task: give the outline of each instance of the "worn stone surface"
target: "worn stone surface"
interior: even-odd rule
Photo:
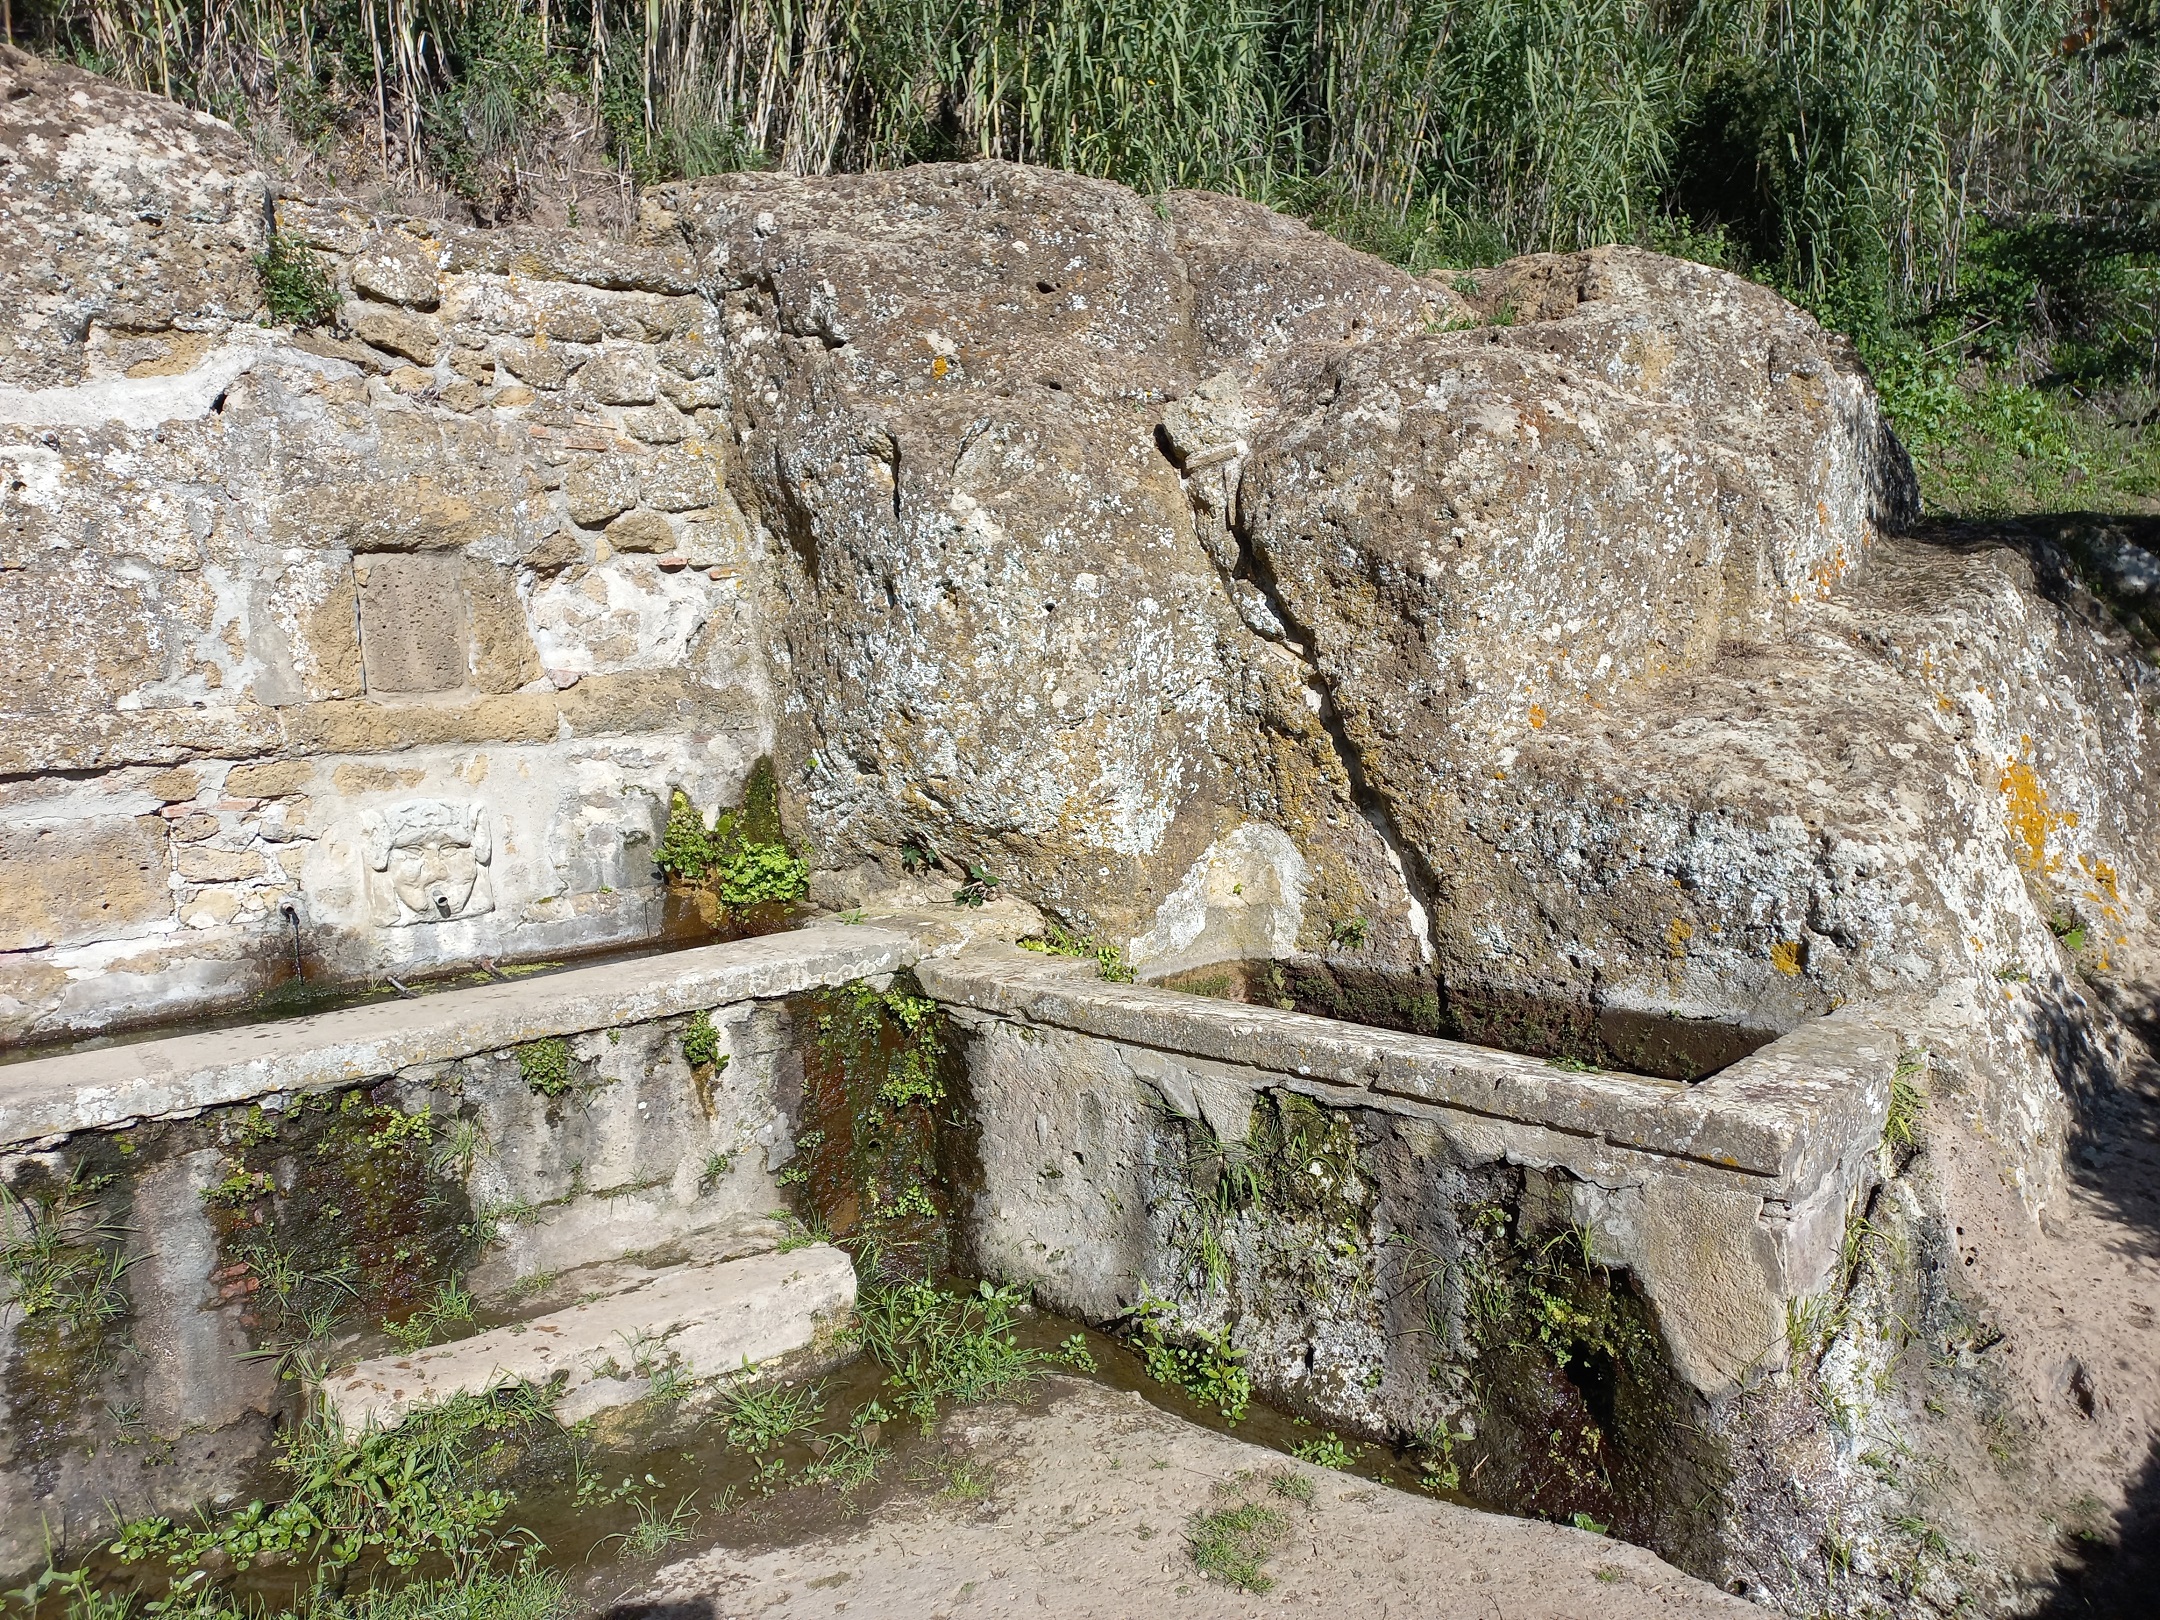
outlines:
[[[1131,1396],[1058,1378],[1043,1408],[990,1407],[954,1414],[938,1430],[948,1458],[988,1476],[981,1501],[923,1492],[888,1505],[870,1523],[825,1530],[791,1544],[746,1552],[726,1547],[666,1565],[632,1600],[670,1608],[700,1604],[723,1616],[931,1615],[960,1598],[969,1613],[1006,1619],[1051,1611],[1092,1620],[1155,1612],[1200,1617],[1244,1616],[1276,1610],[1340,1620],[1429,1611],[1437,1601],[1525,1620],[1602,1615],[1617,1620],[1763,1614],[1641,1550],[1577,1529],[1485,1514],[1312,1466],[1181,1421]],[[1248,1500],[1282,1514],[1281,1531],[1263,1567],[1274,1587],[1260,1598],[1203,1579],[1179,1533],[1199,1517]],[[1304,1490],[1284,1495],[1268,1481],[1285,1470]]]
[[[662,1370],[701,1380],[802,1361],[845,1326],[853,1311],[857,1283],[849,1256],[827,1244],[655,1269],[625,1264],[585,1278],[588,1296],[576,1304],[427,1350],[367,1360],[323,1380],[319,1390],[326,1410],[347,1433],[392,1427],[415,1408],[520,1382],[560,1388],[559,1417],[573,1423],[643,1399]]]

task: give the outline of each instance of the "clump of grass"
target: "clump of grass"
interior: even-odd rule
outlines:
[[[825,1391],[821,1381],[799,1386],[776,1383],[758,1383],[746,1377],[723,1392],[722,1407],[730,1446],[759,1456],[775,1451],[789,1440],[810,1430],[825,1410]]]
[[[1927,1062],[1927,1053],[1910,1051],[1900,1055],[1892,1076],[1890,1098],[1882,1135],[1882,1146],[1887,1153],[1898,1156],[1908,1153],[1917,1145],[1920,1117],[1926,1102],[1926,1094],[1919,1081]]]
[[[1275,1583],[1262,1567],[1289,1531],[1290,1521],[1282,1511],[1259,1501],[1243,1500],[1191,1518],[1185,1533],[1191,1555],[1201,1574],[1255,1595],[1268,1593]]]
[[[127,1314],[131,1306],[123,1278],[134,1260],[122,1252],[128,1229],[102,1215],[97,1198],[111,1178],[86,1176],[78,1165],[63,1184],[40,1196],[22,1196],[0,1183],[0,1272],[10,1283],[10,1297],[0,1304],[0,1321],[11,1311],[26,1321],[49,1317],[74,1334],[100,1330]]]
[[[865,1348],[889,1370],[899,1409],[917,1418],[927,1432],[942,1401],[972,1403],[1001,1396],[1036,1377],[1047,1359],[1041,1352],[1020,1345],[1015,1323],[1026,1302],[1024,1292],[983,1282],[972,1292],[947,1291],[925,1280],[872,1290],[859,1307],[859,1331]]]

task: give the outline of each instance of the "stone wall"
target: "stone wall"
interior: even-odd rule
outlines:
[[[330,1306],[336,1327],[314,1350],[340,1366],[387,1348],[381,1318],[404,1318],[455,1282],[487,1313],[528,1314],[575,1297],[594,1268],[633,1255],[654,1266],[771,1246],[788,1192],[775,1178],[794,1155],[801,1061],[785,998],[814,986],[888,974],[916,954],[908,937],[868,930],[817,930],[682,952],[656,963],[596,968],[250,1028],[114,1047],[0,1068],[0,1480],[0,1572],[31,1570],[47,1551],[84,1552],[121,1515],[177,1514],[263,1483],[277,1424],[291,1424],[304,1394],[277,1353],[310,1343],[309,1308]],[[42,1235],[61,1240],[57,1261],[124,1260],[103,1294],[80,1269],[61,1279],[32,1256]],[[701,1014],[716,1035],[709,1059],[690,1063],[683,1035]]]
[[[11,54],[0,131],[20,209],[0,285],[15,320],[0,370],[0,1040],[21,1039],[226,1005],[271,988],[294,969],[328,979],[561,953],[657,938],[666,923],[650,857],[675,788],[707,812],[733,801],[773,733],[748,571],[756,544],[726,492],[722,363],[712,312],[681,249],[449,229],[440,222],[366,217],[333,203],[274,202],[240,139],[215,121]],[[265,325],[253,263],[272,231],[310,252],[337,310],[325,329]]]

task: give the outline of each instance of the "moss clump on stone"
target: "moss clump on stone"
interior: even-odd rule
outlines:
[[[686,1062],[694,1069],[705,1068],[725,1061],[720,1054],[720,1035],[708,1012],[700,1011],[692,1016],[685,1026],[681,1038],[681,1048]]]
[[[964,1128],[951,1106],[953,1045],[947,1016],[905,976],[882,992],[860,981],[810,993],[793,1004],[793,1015],[811,1037],[804,1049],[805,1084],[799,1148],[805,1161],[796,1179],[818,1220],[857,1250],[858,1260],[874,1273],[918,1277],[949,1262],[951,1245],[947,1216],[965,1147]]]

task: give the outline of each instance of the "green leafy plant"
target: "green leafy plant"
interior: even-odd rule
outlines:
[[[336,312],[339,300],[328,273],[303,238],[273,231],[264,250],[253,260],[263,287],[266,305],[273,319],[306,328],[326,323]]]
[[[681,1048],[686,1062],[694,1069],[712,1066],[724,1067],[726,1060],[720,1055],[720,1034],[707,1011],[698,1011],[686,1024],[681,1037]]]
[[[1232,1345],[1227,1324],[1210,1336],[1172,1337],[1168,1331],[1173,1309],[1166,1300],[1146,1299],[1129,1316],[1132,1338],[1147,1374],[1158,1382],[1184,1390],[1200,1402],[1214,1406],[1225,1419],[1234,1423],[1243,1418],[1252,1396],[1250,1376],[1244,1365],[1245,1352]]]
[[[888,1369],[899,1409],[919,1419],[927,1432],[941,1401],[971,1403],[1000,1396],[1036,1377],[1047,1357],[1020,1343],[1015,1322],[1026,1301],[1023,1291],[982,1282],[973,1292],[949,1291],[925,1280],[870,1290],[858,1306],[858,1331],[866,1350]]]
[[[954,891],[953,904],[962,908],[981,908],[992,896],[1002,881],[978,865],[970,863],[966,866],[966,880]]]
[[[1299,1444],[1291,1452],[1299,1460],[1338,1470],[1349,1469],[1353,1460],[1352,1453],[1340,1436],[1330,1433]]]
[[[768,760],[760,760],[750,775],[742,806],[717,813],[710,827],[680,789],[671,795],[669,812],[654,862],[666,879],[677,884],[710,884],[724,905],[737,908],[796,901],[808,892],[808,865],[790,851],[781,832],[777,803],[777,784]]]
[[[292,1488],[283,1502],[253,1500],[233,1513],[180,1525],[161,1517],[135,1520],[122,1527],[109,1549],[123,1564],[156,1560],[180,1571],[199,1567],[213,1552],[243,1567],[262,1555],[305,1559],[324,1569],[344,1569],[366,1558],[409,1570],[431,1556],[446,1560],[457,1571],[474,1572],[517,1554],[531,1538],[505,1535],[498,1529],[512,1504],[508,1492],[486,1481],[502,1448],[553,1426],[544,1393],[521,1386],[484,1396],[463,1395],[410,1414],[395,1428],[349,1436],[318,1418],[296,1431],[276,1463]]]
[[[573,1090],[575,1083],[574,1069],[568,1042],[559,1036],[526,1043],[516,1048],[515,1055],[521,1078],[534,1094],[550,1099],[558,1098]]]
[[[759,1381],[746,1370],[742,1378],[722,1391],[721,1406],[730,1446],[755,1454],[770,1453],[790,1439],[811,1429],[824,1411],[826,1402],[823,1383],[795,1385]]]
[[[1362,916],[1353,916],[1333,924],[1330,929],[1330,943],[1339,949],[1358,950],[1364,948],[1369,936],[1371,924]]]
[[[1019,941],[1024,948],[1050,955],[1093,960],[1102,979],[1109,982],[1131,982],[1135,975],[1125,961],[1122,948],[1067,929],[1053,919],[1046,920],[1044,936]]]

